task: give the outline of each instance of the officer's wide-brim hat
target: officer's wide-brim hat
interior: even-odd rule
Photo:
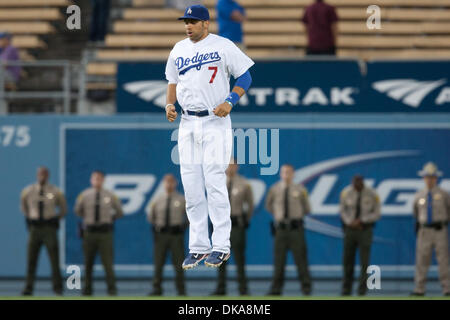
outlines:
[[[205,6],[201,5],[193,5],[191,6],[186,8],[185,12],[183,16],[178,18],[178,20],[189,19],[200,20],[205,21],[210,20],[209,12],[207,8]]]
[[[425,164],[422,170],[418,172],[418,175],[422,177],[431,176],[439,177],[443,175],[444,174],[440,171],[439,171],[437,166],[432,162],[429,162]]]

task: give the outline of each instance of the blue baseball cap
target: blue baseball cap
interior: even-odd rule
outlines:
[[[186,8],[185,12],[183,16],[178,18],[178,20],[188,19],[201,20],[203,21],[210,20],[209,12],[207,8],[205,6],[201,5],[193,5],[191,6]]]

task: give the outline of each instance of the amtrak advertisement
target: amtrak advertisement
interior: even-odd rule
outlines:
[[[441,112],[450,110],[450,84],[449,80],[450,68],[450,61],[429,61],[425,62],[415,61],[410,62],[406,61],[387,61],[385,62],[371,62],[367,63],[367,90],[365,103],[372,111],[395,112],[412,112],[416,111],[423,112]]]
[[[427,161],[434,161],[445,175],[438,182],[445,189],[450,191],[450,150],[447,146],[450,138],[450,120],[445,115],[422,121],[411,122],[411,116],[377,119],[372,116],[361,116],[350,121],[342,116],[310,115],[268,117],[260,116],[255,120],[243,115],[235,115],[233,119],[234,133],[234,156],[240,164],[239,173],[251,181],[255,202],[255,211],[249,225],[246,252],[249,275],[256,276],[262,272],[267,276],[271,274],[273,262],[273,239],[270,228],[271,216],[265,209],[264,202],[269,188],[280,179],[279,169],[283,163],[291,163],[295,168],[295,182],[304,184],[308,189],[312,211],[305,221],[308,258],[313,274],[318,270],[328,274],[333,270],[341,275],[343,236],[339,214],[339,198],[341,190],[351,182],[352,176],[358,173],[365,176],[367,184],[376,190],[382,204],[382,217],[375,226],[371,262],[393,272],[413,271],[415,258],[415,230],[412,215],[412,203],[415,192],[425,186],[417,173]],[[106,172],[105,187],[113,191],[122,200],[125,216],[115,223],[115,266],[118,272],[145,274],[153,270],[153,237],[150,225],[146,219],[145,209],[162,188],[162,178],[167,173],[174,173],[178,180],[178,190],[183,192],[179,174],[177,139],[177,124],[162,122],[158,116],[140,116],[67,118],[54,116],[34,117],[11,117],[0,121],[1,152],[0,163],[2,180],[8,181],[9,187],[3,190],[4,208],[0,236],[1,250],[7,257],[0,265],[0,276],[23,276],[25,269],[27,232],[19,204],[21,190],[36,179],[36,168],[44,164],[50,168],[50,182],[60,187],[66,195],[69,211],[60,229],[61,268],[74,264],[83,266],[81,240],[78,234],[78,220],[73,211],[77,195],[89,185],[89,176],[94,169]],[[40,259],[39,275],[50,271],[47,259]],[[288,254],[288,271],[293,269],[293,258]],[[17,241],[9,241],[14,233]]]
[[[355,60],[299,60],[297,61],[259,61],[250,69],[253,81],[249,90],[241,99],[232,112],[402,112],[450,112],[450,85],[447,78],[450,73],[450,61],[422,61],[404,62],[373,61],[366,63]],[[124,63],[118,64],[117,81],[117,111],[123,113],[160,112],[165,105],[165,95],[167,84],[165,77],[165,62],[139,63]],[[196,72],[196,68],[191,68],[188,72]]]

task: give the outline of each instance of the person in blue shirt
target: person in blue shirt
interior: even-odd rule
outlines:
[[[245,9],[239,4],[233,0],[218,0],[216,6],[218,27],[219,35],[223,37],[227,38],[232,41],[242,50],[244,49],[242,24],[246,19]]]

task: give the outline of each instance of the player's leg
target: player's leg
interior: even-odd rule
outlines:
[[[111,231],[103,233],[99,233],[99,250],[102,264],[105,272],[107,287],[107,291],[109,295],[117,295],[116,283],[114,269],[114,233]]]
[[[203,173],[201,164],[196,162],[193,153],[198,151],[198,146],[195,146],[193,133],[194,129],[194,123],[190,120],[182,119],[180,126],[178,140],[178,147],[180,158],[180,168],[181,178],[185,194],[187,216],[189,221],[189,252],[196,254],[209,254],[211,251],[211,245],[208,234],[208,211],[204,184]]]
[[[435,232],[435,244],[436,256],[438,264],[439,275],[439,279],[441,283],[443,294],[450,294],[449,273],[449,268],[448,270],[449,262],[449,255],[448,236],[448,232],[446,226],[440,230]]]
[[[424,294],[425,292],[426,277],[429,266],[431,262],[432,252],[433,248],[432,233],[433,229],[420,228],[418,232],[416,244],[416,263],[415,282],[415,286],[414,293],[420,294]]]
[[[232,252],[236,266],[237,278],[239,286],[239,292],[242,296],[248,294],[247,281],[245,270],[245,258],[246,236],[246,231],[245,227],[241,226],[236,226],[232,228],[231,237],[231,244]]]
[[[298,275],[301,283],[301,290],[304,295],[310,295],[312,288],[311,278],[309,270],[307,255],[307,247],[303,225],[299,229],[289,230],[289,246],[292,252],[295,264],[296,264],[297,268]]]
[[[29,234],[27,250],[27,271],[25,288],[23,292],[24,295],[32,295],[33,291],[36,271],[40,249],[42,245],[41,233],[39,232],[39,228],[34,226],[30,226],[29,230]]]
[[[151,295],[162,295],[162,288],[163,268],[166,260],[169,247],[170,236],[168,233],[154,232],[154,265],[155,267],[153,281],[153,290]]]
[[[274,238],[274,270],[272,283],[271,288],[268,294],[271,295],[281,295],[282,290],[284,283],[285,266],[286,262],[288,247],[288,231],[277,228]]]
[[[84,233],[83,244],[83,248],[85,268],[85,284],[83,290],[83,295],[92,295],[93,290],[92,279],[93,268],[96,254],[98,249],[98,245],[96,237],[96,233],[86,231]]]
[[[53,289],[56,294],[62,294],[63,289],[62,278],[59,265],[59,248],[57,234],[57,229],[54,227],[45,227],[45,232],[43,240],[46,247],[50,262],[51,266],[52,277],[52,281]]]
[[[227,254],[229,257],[230,249],[230,235],[231,229],[230,206],[226,182],[226,176],[225,171],[228,166],[231,157],[232,143],[232,134],[230,117],[208,120],[203,123],[203,170],[205,185],[207,193],[208,208],[209,216],[213,225],[212,241],[213,251]]]
[[[343,266],[343,274],[342,295],[349,295],[352,293],[354,273],[354,268],[357,246],[356,239],[357,235],[357,231],[346,227],[344,232]]]
[[[171,240],[170,239],[170,244],[172,263],[174,268],[175,274],[175,282],[178,295],[182,296],[186,295],[185,282],[184,275],[184,271],[181,266],[184,258],[184,233],[176,234],[170,236]]]
[[[358,295],[365,295],[367,291],[367,281],[368,277],[367,270],[370,260],[370,255],[373,233],[372,228],[368,228],[361,231],[360,234],[359,246],[360,264],[360,273],[359,282]]]

